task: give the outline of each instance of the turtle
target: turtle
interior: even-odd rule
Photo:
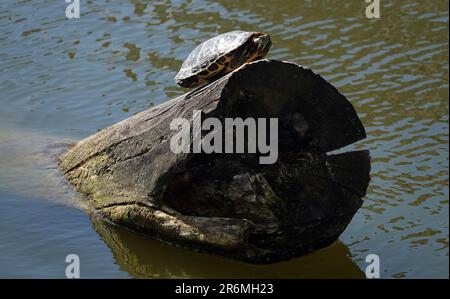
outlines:
[[[180,70],[174,79],[177,84],[186,88],[193,88],[205,85],[213,81],[238,68],[244,64],[264,58],[268,52],[272,43],[269,35],[262,32],[250,32],[237,30],[218,35],[198,45],[189,55],[182,65]]]

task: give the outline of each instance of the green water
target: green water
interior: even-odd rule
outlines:
[[[66,254],[75,253],[81,257],[81,277],[364,277],[365,256],[372,253],[380,255],[382,278],[449,277],[448,244],[448,151],[449,108],[448,77],[449,24],[448,1],[382,1],[381,19],[371,21],[364,16],[365,1],[168,1],[114,0],[81,1],[81,19],[67,20],[64,13],[66,4],[63,0],[29,1],[1,0],[0,5],[0,277],[64,277]],[[185,56],[199,43],[217,34],[236,29],[265,31],[272,36],[273,44],[269,58],[288,60],[310,67],[334,85],[353,103],[367,130],[368,138],[352,148],[370,149],[372,158],[372,179],[364,204],[337,243],[316,253],[289,261],[266,266],[249,265],[219,257],[183,250],[117,228],[89,215],[81,209],[83,199],[65,184],[57,169],[55,157],[70,144],[151,106],[156,105],[185,92],[172,81]]]

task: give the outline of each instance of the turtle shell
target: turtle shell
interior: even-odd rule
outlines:
[[[179,72],[175,77],[175,81],[178,83],[183,80],[195,76],[209,67],[213,63],[219,60],[220,58],[225,56],[247,42],[248,40],[255,32],[237,31],[233,31],[218,35],[202,43],[194,49],[183,63]]]

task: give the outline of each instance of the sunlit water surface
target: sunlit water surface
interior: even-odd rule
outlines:
[[[448,49],[448,1],[382,1],[382,15],[380,20],[368,20],[364,13],[364,1],[227,1],[103,1],[81,1],[81,19],[67,20],[64,13],[66,3],[62,0],[32,1],[1,0],[0,5],[0,277],[64,277],[66,255],[73,252],[81,256],[81,277],[364,277],[365,258],[370,252],[380,255],[382,277],[448,277],[448,151]],[[370,149],[372,158],[372,179],[364,204],[337,243],[311,255],[268,266],[249,265],[219,257],[179,249],[115,227],[88,214],[81,209],[82,198],[66,185],[57,168],[55,157],[70,144],[149,107],[156,105],[184,92],[172,80],[186,55],[199,43],[217,34],[237,29],[265,31],[271,34],[274,43],[269,58],[292,61],[310,67],[334,85],[353,103],[367,130],[368,138],[352,148]]]

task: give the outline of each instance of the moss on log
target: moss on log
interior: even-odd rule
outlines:
[[[350,102],[332,86],[312,71],[291,63],[269,60],[262,60],[248,64],[210,84],[135,115],[81,141],[61,157],[60,166],[68,180],[77,190],[86,195],[96,211],[114,223],[184,247],[202,250],[255,263],[268,263],[287,259],[313,251],[333,243],[344,230],[362,203],[369,182],[370,160],[368,150],[332,155],[326,153],[353,143],[366,137],[363,126]],[[170,122],[177,117],[191,119],[194,110],[202,110],[202,118],[277,118],[279,122],[278,161],[274,164],[259,164],[259,154],[224,154],[186,153],[176,154],[170,150],[170,140],[175,132],[170,130]]]

